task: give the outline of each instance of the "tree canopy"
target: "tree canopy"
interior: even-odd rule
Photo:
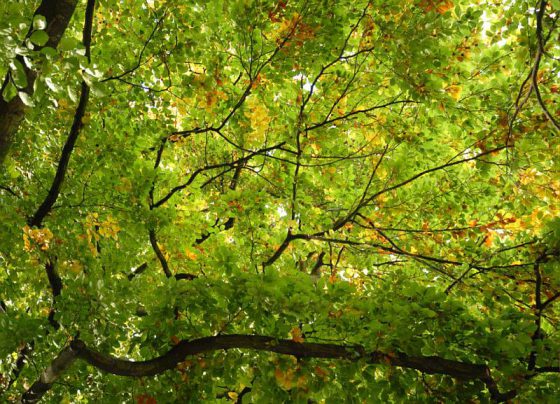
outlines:
[[[282,402],[553,402],[560,394],[560,166],[559,153],[560,1],[428,0],[213,0],[198,2],[179,0],[23,0],[0,2],[0,166],[0,400],[55,403]]]

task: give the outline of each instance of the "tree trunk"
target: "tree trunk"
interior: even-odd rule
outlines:
[[[47,25],[45,31],[50,38],[44,46],[49,47],[56,48],[66,29],[77,5],[77,0],[43,0],[34,15],[40,15],[45,17]],[[25,106],[21,100],[17,95],[7,103],[2,96],[0,99],[0,165],[2,165],[7,155],[15,134],[24,118],[25,110]],[[20,89],[31,96],[33,92],[33,84],[36,76],[34,72],[27,67],[21,56],[16,57],[24,68],[27,79],[27,85],[25,89]],[[3,81],[2,89],[3,91],[10,79],[9,71]],[[35,51],[42,48],[36,46]],[[31,27],[28,36],[32,33]]]

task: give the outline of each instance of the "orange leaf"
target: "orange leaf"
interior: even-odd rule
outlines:
[[[328,376],[329,372],[318,366],[316,366],[314,370],[315,370],[315,374],[321,378],[324,379]]]
[[[189,249],[187,249],[189,248],[185,249],[185,255],[187,259],[194,261],[196,261],[198,257],[198,255]]]
[[[302,343],[304,342],[304,338],[302,334],[302,330],[298,327],[296,327],[292,328],[291,332],[292,341],[296,342],[297,343]]]
[[[147,394],[144,394],[137,396],[136,399],[137,404],[157,404],[157,400],[153,397]]]
[[[491,246],[492,248],[493,240],[495,236],[494,232],[490,231],[488,231],[485,238],[484,243],[485,246],[490,248]]]
[[[438,14],[442,14],[454,7],[453,1],[449,0],[423,0],[419,5],[427,12],[435,10]]]
[[[285,390],[288,390],[292,388],[292,386],[293,372],[289,370],[287,372],[283,372],[280,368],[276,368],[274,374],[277,382],[279,386]]]
[[[439,14],[443,14],[454,7],[453,1],[442,1],[437,5],[436,9]]]

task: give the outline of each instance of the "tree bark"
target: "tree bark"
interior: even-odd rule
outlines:
[[[363,359],[372,364],[382,364],[417,370],[423,373],[447,375],[460,380],[478,380],[485,384],[494,402],[504,402],[516,396],[517,392],[513,390],[505,393],[500,392],[488,366],[452,360],[434,356],[409,356],[403,353],[389,354],[379,351],[367,352],[363,346],[299,342],[260,335],[221,335],[190,340],[182,340],[165,354],[147,361],[134,361],[118,358],[98,352],[86,346],[83,341],[76,339],[59,355],[28,391],[23,395],[35,397],[38,393],[44,394],[60,374],[78,357],[96,368],[115,375],[138,377],[153,376],[174,368],[187,357],[217,350],[242,349],[273,352],[286,355],[292,355],[298,358],[318,358],[354,361]]]
[[[44,47],[49,47],[56,48],[66,29],[77,5],[77,0],[43,0],[33,15],[40,15],[45,17],[47,25],[45,31],[50,37]],[[13,141],[13,138],[25,116],[25,106],[19,97],[17,96],[7,102],[0,95],[0,166],[4,162]],[[26,88],[18,90],[25,92],[31,96],[33,92],[33,85],[36,77],[35,73],[27,67],[22,57],[18,56],[17,58],[24,68],[27,79],[27,84]],[[10,74],[9,71],[3,81],[2,92],[10,79]],[[35,50],[41,49],[42,47],[35,46]],[[31,27],[28,36],[32,33]]]
[[[64,372],[64,371],[70,367],[76,358],[76,353],[71,346],[64,349],[41,374],[39,378],[22,396],[22,403],[34,403],[39,401],[43,397],[45,393],[49,391],[53,384]]]

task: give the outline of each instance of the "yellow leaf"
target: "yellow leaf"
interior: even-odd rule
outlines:
[[[269,111],[267,107],[255,97],[251,97],[247,103],[248,110],[243,114],[249,119],[252,131],[248,136],[248,139],[256,143],[260,143],[264,140],[266,131],[267,131],[272,120],[269,114]]]
[[[198,255],[194,252],[187,248],[186,250],[185,248],[185,255],[187,259],[194,261],[196,261],[198,257]]]
[[[120,180],[120,185],[116,185],[114,189],[120,192],[128,192],[132,191],[132,185],[131,180],[125,177],[121,177]]]
[[[337,108],[337,113],[340,115],[344,115],[346,111],[347,105],[347,98],[345,95],[339,102]]]
[[[319,154],[321,149],[320,145],[319,145],[316,143],[312,143],[310,146],[316,154]]]
[[[64,261],[61,266],[62,271],[63,270],[67,270],[75,274],[81,273],[83,269],[83,265],[78,261],[74,260],[69,260],[71,261]]]
[[[460,86],[454,85],[450,85],[452,86],[448,86],[445,91],[454,99],[457,101],[458,100],[459,100],[461,95],[462,89]]]
[[[53,236],[52,232],[47,228],[33,229],[26,225],[23,229],[24,235],[23,233],[24,247],[25,251],[30,251],[33,249],[32,245],[30,241],[32,240],[38,245],[41,250],[45,251],[49,249]]]
[[[454,4],[452,0],[422,0],[419,5],[427,12],[431,11],[435,11],[440,14],[443,14],[454,7]]]
[[[233,400],[237,400],[238,398],[238,393],[233,391],[231,391],[227,393],[228,397]]]
[[[28,237],[29,226],[26,225],[23,229],[23,233],[24,247],[25,251],[31,252],[30,251],[32,250],[30,242],[29,235]]]

